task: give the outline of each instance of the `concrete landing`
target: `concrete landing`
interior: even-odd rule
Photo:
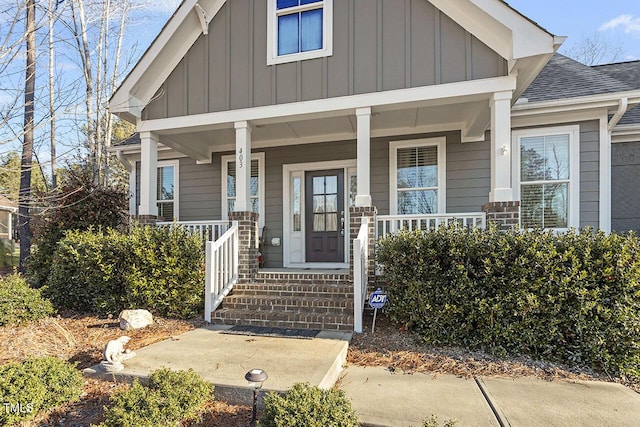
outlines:
[[[85,370],[85,375],[127,381],[133,378],[146,378],[149,373],[162,367],[178,370],[193,369],[205,379],[215,384],[215,398],[236,404],[249,404],[251,396],[244,376],[250,369],[259,368],[267,372],[269,377],[262,388],[267,391],[286,391],[296,383],[305,382],[324,388],[332,387],[340,376],[346,357],[351,333],[329,332],[322,331],[316,338],[310,339],[281,338],[224,334],[224,330],[229,328],[212,326],[197,329],[178,336],[177,339],[167,340],[149,346],[136,351],[136,357],[125,362],[125,370],[114,374],[103,372],[98,365]]]

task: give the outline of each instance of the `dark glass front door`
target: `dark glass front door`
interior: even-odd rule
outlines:
[[[306,262],[344,262],[344,170],[339,170],[315,171],[306,173],[305,197],[306,233]]]

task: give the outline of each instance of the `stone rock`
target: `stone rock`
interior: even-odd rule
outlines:
[[[124,330],[137,329],[143,328],[152,324],[153,324],[153,318],[152,314],[148,311],[139,309],[140,310],[125,310],[120,313],[119,318],[120,324],[120,328]]]

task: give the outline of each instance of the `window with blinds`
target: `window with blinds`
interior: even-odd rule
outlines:
[[[397,181],[397,214],[429,214],[438,212],[438,147],[433,145],[416,147],[398,148],[396,153]]]
[[[159,221],[173,221],[175,217],[175,166],[162,166],[157,168],[157,196],[158,218]]]
[[[260,212],[260,195],[259,162],[258,158],[251,161],[251,173],[250,186],[252,211],[258,213]],[[235,207],[236,193],[236,161],[229,161],[227,165],[227,174],[226,178],[227,186],[227,209],[229,212],[234,211]]]
[[[526,228],[568,228],[569,216],[569,210],[570,166],[570,134],[560,134],[558,135],[524,137],[520,139],[520,187],[521,209],[521,225]]]

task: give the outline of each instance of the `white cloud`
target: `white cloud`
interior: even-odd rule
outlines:
[[[599,31],[613,30],[621,27],[624,32],[628,34],[631,33],[636,33],[640,34],[640,18],[630,14],[623,14],[606,22],[600,26]]]

